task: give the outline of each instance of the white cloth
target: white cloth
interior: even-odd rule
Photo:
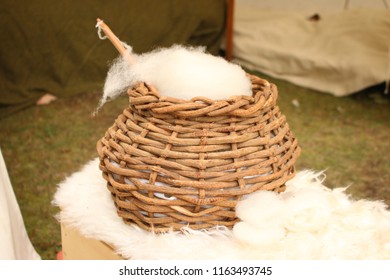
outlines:
[[[40,257],[34,248],[27,234],[21,212],[12,187],[4,160],[0,148],[0,259],[7,260],[11,260],[15,259],[22,260],[39,260]]]

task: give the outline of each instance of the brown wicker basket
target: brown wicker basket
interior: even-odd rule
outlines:
[[[152,86],[142,83],[128,90],[129,106],[116,120],[97,145],[101,169],[116,206],[118,214],[127,223],[136,224],[142,228],[156,232],[164,232],[170,230],[180,230],[184,225],[194,229],[204,229],[219,225],[231,227],[239,220],[235,214],[235,207],[239,199],[258,190],[283,191],[285,182],[295,175],[294,163],[301,152],[297,141],[276,104],[278,94],[276,86],[256,76],[248,75],[252,81],[253,96],[236,96],[226,100],[213,100],[203,97],[195,97],[191,101],[161,96]]]

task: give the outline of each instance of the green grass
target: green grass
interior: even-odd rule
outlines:
[[[50,204],[58,184],[68,176],[79,169],[87,162],[97,156],[95,144],[118,115],[128,104],[125,96],[105,105],[95,118],[91,116],[98,103],[101,93],[89,93],[58,100],[46,106],[32,107],[0,120],[0,144],[14,190],[20,206],[29,236],[36,249],[43,259],[54,259],[61,248],[60,226],[54,217],[59,210]],[[302,147],[302,153],[297,163],[297,169],[312,169],[318,171],[326,170],[327,177],[325,184],[330,187],[344,187],[350,185],[348,191],[355,199],[367,199],[382,200],[390,205],[390,123],[390,98],[381,94],[381,88],[341,98],[299,87],[285,82],[261,75],[278,86],[279,92],[278,104]],[[300,106],[293,105],[293,100],[297,100]]]
[[[47,106],[32,107],[4,119],[0,120],[0,144],[14,190],[19,203],[30,238],[41,257],[45,259],[53,259],[61,248],[60,227],[54,216],[59,211],[51,203],[58,183],[81,167],[89,160],[97,156],[95,146],[98,139],[112,123],[115,118],[127,104],[127,99],[121,98],[106,105],[96,117],[91,116],[98,103],[100,93],[90,93],[65,99],[61,99]]]

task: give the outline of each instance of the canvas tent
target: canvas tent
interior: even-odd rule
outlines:
[[[33,105],[43,95],[48,92],[61,98],[80,93],[101,90],[111,61],[119,55],[110,43],[99,40],[95,27],[97,16],[107,22],[120,39],[132,46],[135,52],[144,53],[158,47],[167,47],[173,44],[205,45],[208,51],[214,54],[218,53],[224,30],[225,0],[206,0],[190,1],[172,0],[160,1],[150,0],[106,1],[102,0],[68,1],[54,1],[46,0],[24,1],[3,0],[0,6],[0,36],[2,40],[0,47],[0,118],[27,106]]]
[[[233,56],[236,62],[249,69],[254,70],[307,87],[338,96],[345,96],[356,92],[368,87],[382,83],[390,78],[390,17],[389,0],[351,0],[347,1],[331,0],[315,0],[311,1],[297,0],[236,0],[233,35]]]

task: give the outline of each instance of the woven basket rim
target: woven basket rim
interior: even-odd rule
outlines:
[[[276,85],[254,75],[246,74],[250,80],[252,85],[252,95],[232,95],[225,99],[214,99],[202,96],[197,96],[188,100],[166,96],[162,96],[153,85],[142,82],[137,83],[134,87],[128,89],[127,93],[129,97],[129,106],[133,106],[138,110],[150,110],[157,114],[172,114],[180,117],[191,118],[202,116],[207,116],[214,117],[228,114],[234,116],[241,117],[253,115],[260,110],[263,110],[276,105],[278,95],[278,91]]]

